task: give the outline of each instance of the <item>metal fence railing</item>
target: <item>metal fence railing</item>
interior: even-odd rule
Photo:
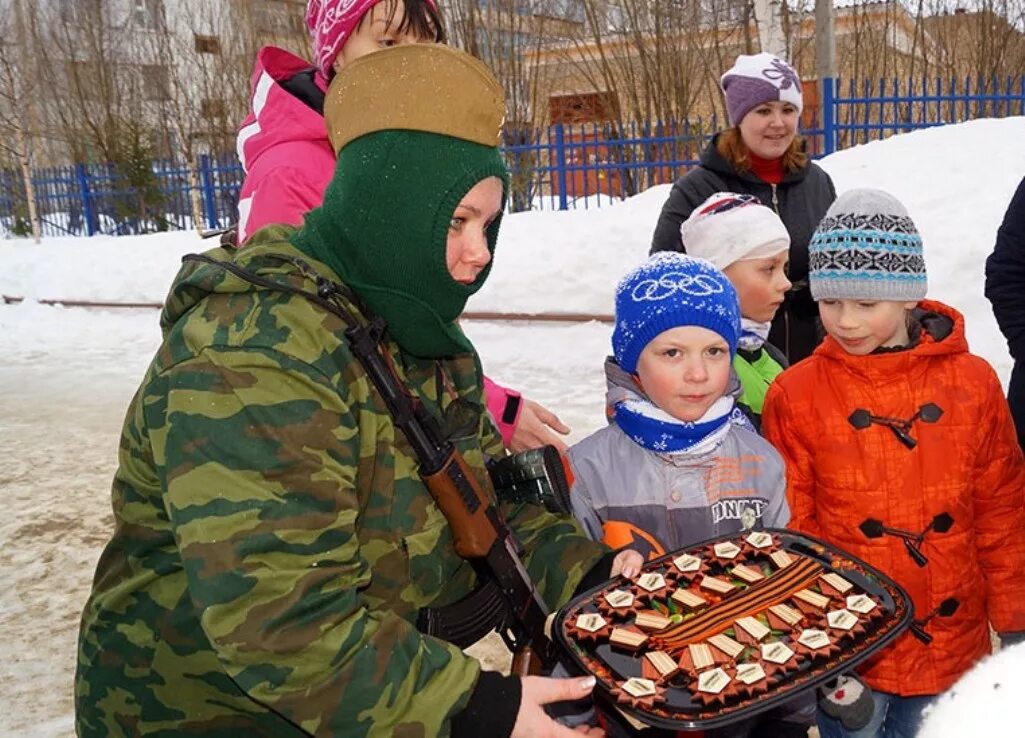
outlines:
[[[825,138],[825,153],[897,134],[920,129],[981,118],[999,118],[1025,115],[1025,76],[998,78],[913,78],[882,80],[825,80],[823,103]]]
[[[721,124],[715,117],[641,123],[595,123],[506,130],[504,150],[512,177],[510,210],[589,208],[634,195],[654,185],[671,182],[698,162],[701,152]],[[245,174],[233,152],[218,156],[200,156],[192,168],[182,161],[154,161],[144,176],[127,177],[111,165],[77,165],[37,169],[32,174],[44,235],[126,234],[190,228],[217,229],[236,220],[238,193]],[[1025,76],[985,79],[824,80],[820,107],[805,112],[803,133],[814,156],[917,129],[987,117],[1025,116]],[[30,231],[25,190],[19,171],[0,169],[0,227],[15,235]]]
[[[44,235],[87,235],[104,234],[123,235],[195,228],[193,196],[199,197],[200,228],[212,229],[232,223],[236,216],[238,196],[244,173],[234,154],[221,156],[199,156],[192,172],[185,161],[154,160],[141,183],[139,174],[129,177],[110,164],[78,164],[69,166],[40,168],[33,172],[37,209]],[[0,227],[8,233],[23,234],[31,231],[23,180],[19,170],[0,170]]]

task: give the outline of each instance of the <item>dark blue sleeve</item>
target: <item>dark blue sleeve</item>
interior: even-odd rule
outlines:
[[[998,231],[994,251],[987,259],[985,293],[992,305],[999,327],[1007,340],[1012,357],[1017,361],[1025,360],[1025,179],[1023,179],[1013,197]]]
[[[662,251],[670,251],[685,252],[679,227],[702,202],[716,192],[727,189],[715,174],[701,166],[692,170],[674,184],[660,214],[653,237],[650,254]]]

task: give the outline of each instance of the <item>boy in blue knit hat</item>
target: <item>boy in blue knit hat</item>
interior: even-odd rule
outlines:
[[[627,544],[651,558],[710,537],[727,535],[754,527],[783,527],[790,518],[784,494],[784,468],[776,451],[755,433],[735,403],[741,387],[731,368],[741,330],[738,298],[729,280],[708,261],[673,252],[659,252],[619,282],[616,295],[616,324],[612,338],[613,354],[606,362],[610,424],[569,449],[575,480],[571,495],[575,512],[590,534],[616,548]]]
[[[660,252],[622,279],[616,290],[616,323],[612,338],[613,355],[605,363],[610,424],[572,447],[569,452],[574,479],[571,495],[573,510],[589,535],[615,548],[630,547],[652,558],[712,537],[731,535],[754,527],[784,527],[790,518],[785,496],[784,466],[778,453],[755,432],[735,402],[742,389],[732,366],[742,328],[738,296],[727,277],[706,260],[674,252]],[[746,723],[714,732],[714,736],[748,736],[751,726]]]
[[[740,334],[740,306],[731,281],[708,261],[674,252],[659,252],[622,280],[616,290],[616,326],[612,336],[613,355],[605,363],[610,424],[569,449],[575,479],[572,496],[575,511],[590,535],[615,547],[629,544],[651,558],[713,536],[728,535],[754,526],[783,527],[789,519],[784,492],[783,464],[775,450],[754,432],[735,403],[741,387],[731,367]]]

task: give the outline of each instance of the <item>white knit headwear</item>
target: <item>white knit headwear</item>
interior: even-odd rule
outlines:
[[[790,235],[777,214],[752,195],[718,192],[706,199],[680,227],[684,250],[690,255],[706,259],[722,270],[737,261],[770,257],[790,249]]]

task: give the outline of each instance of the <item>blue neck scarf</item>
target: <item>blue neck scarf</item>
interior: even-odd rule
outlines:
[[[614,410],[614,419],[619,428],[638,445],[652,452],[668,454],[685,453],[703,453],[716,449],[728,431],[730,423],[750,427],[750,423],[736,404],[734,398],[728,395],[721,398],[712,405],[702,418],[692,422],[680,421],[667,414],[649,400],[636,397],[617,403]]]

